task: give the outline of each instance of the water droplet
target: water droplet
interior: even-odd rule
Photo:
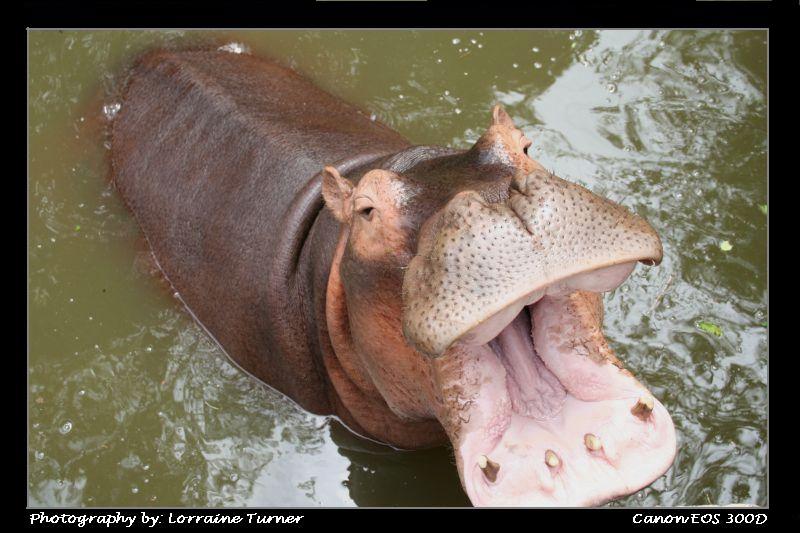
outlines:
[[[78,395],[80,396],[84,396],[85,394],[85,390],[81,389],[83,390],[78,391]]]
[[[552,62],[556,62],[556,58],[554,57],[550,57],[550,61]]]
[[[238,54],[244,53],[248,51],[248,47],[244,44],[235,42],[232,42],[225,45],[219,47],[218,50],[231,53]]]
[[[539,52],[539,48],[538,47],[534,47],[530,50],[532,50],[532,52],[537,53]]]
[[[44,452],[40,451],[36,451],[35,456],[36,460],[37,460],[41,461],[45,456]]]
[[[514,63],[513,62],[512,67],[516,69],[519,66],[518,63]]]
[[[454,112],[457,114],[461,114],[461,112],[460,108],[455,108]]]
[[[65,435],[69,433],[72,429],[73,425],[71,421],[66,421],[59,429],[60,433]]]
[[[534,62],[533,66],[534,66],[535,69],[540,69],[542,66],[542,64],[538,62]]]
[[[612,83],[607,85],[607,89],[609,93],[613,93],[616,92],[617,88],[618,87],[614,84]]]
[[[131,491],[133,494],[137,494],[139,492],[139,488],[135,485],[131,487]]]
[[[473,38],[474,39],[470,39],[470,43],[472,44],[476,44],[477,42],[477,40]]]
[[[110,120],[114,118],[121,108],[121,103],[114,103],[103,105],[102,111],[107,120]]]
[[[453,38],[451,42],[452,42],[453,45],[457,45],[461,42],[459,38]]]
[[[234,473],[233,472],[230,476],[230,480],[233,482],[239,481],[238,480],[239,478],[238,474]]]
[[[146,352],[152,352],[153,350],[152,346],[147,346],[145,349]]]

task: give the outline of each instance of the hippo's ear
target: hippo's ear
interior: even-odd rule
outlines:
[[[323,197],[328,208],[337,220],[344,222],[349,219],[351,208],[350,198],[352,197],[353,190],[353,186],[351,182],[341,176],[336,168],[332,166],[326,166],[322,172],[322,191]]]
[[[516,129],[512,119],[500,104],[495,104],[492,110],[492,125],[501,125],[509,128]]]
[[[477,141],[471,150],[482,164],[499,164],[513,167],[515,172],[528,173],[532,162],[527,155],[531,141],[526,137],[521,129],[517,128],[509,115],[499,103],[492,107],[492,120],[488,129]]]

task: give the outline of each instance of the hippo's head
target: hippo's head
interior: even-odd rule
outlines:
[[[639,262],[654,266],[663,258],[659,237],[644,219],[582,187],[556,177],[526,155],[530,143],[501,107],[494,107],[491,126],[470,150],[426,149],[422,158],[413,149],[364,174],[356,185],[328,166],[322,174],[325,203],[343,226],[328,286],[328,327],[335,353],[349,379],[365,398],[382,402],[403,421],[437,419],[452,442],[462,484],[474,505],[593,505],[636,491],[660,476],[672,462],[677,442],[669,413],[619,362],[602,336],[602,293],[618,287]]]

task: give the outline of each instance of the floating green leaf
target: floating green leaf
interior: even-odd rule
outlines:
[[[75,229],[76,233],[78,231],[80,231],[81,227],[80,225],[76,225],[74,229]]]
[[[710,322],[705,321],[701,321],[696,324],[699,329],[706,332],[716,336],[721,337],[722,335],[722,329],[718,326]]]
[[[732,250],[732,244],[728,241],[726,240],[721,242],[719,246],[722,251],[727,252],[731,250]]]
[[[768,323],[767,321],[763,321],[762,323],[761,321],[761,326],[766,328],[768,327]]]
[[[767,204],[761,204],[760,203],[759,208],[765,216],[766,215],[768,214],[768,208]]]

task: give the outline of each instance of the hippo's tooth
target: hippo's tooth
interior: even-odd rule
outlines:
[[[638,398],[637,402],[631,410],[632,414],[643,420],[647,420],[654,407],[654,399],[650,396],[643,396]]]
[[[496,480],[497,476],[500,466],[499,464],[491,460],[485,455],[480,455],[478,458],[478,465],[481,469],[486,477],[490,482],[494,482]]]
[[[553,450],[548,449],[545,453],[545,461],[548,466],[554,468],[558,467],[561,463],[561,461],[557,454]]]
[[[602,448],[602,444],[600,438],[593,434],[587,433],[584,437],[584,441],[585,445],[588,449],[592,451],[596,451]]]

